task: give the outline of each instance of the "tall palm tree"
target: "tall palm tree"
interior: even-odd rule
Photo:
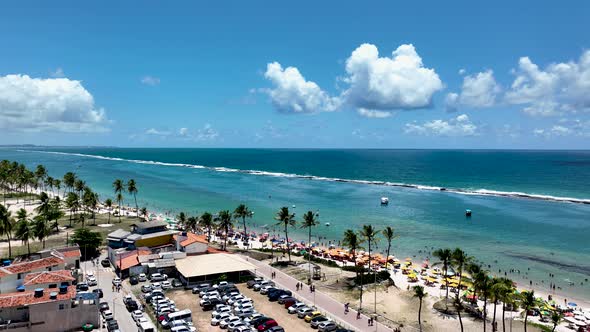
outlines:
[[[65,190],[73,190],[76,179],[76,175],[72,172],[67,172],[63,177],[63,181],[65,188]]]
[[[50,205],[50,211],[48,217],[49,220],[55,220],[54,224],[53,225],[55,228],[56,232],[59,232],[59,227],[58,220],[64,216],[65,215],[61,208],[61,200],[59,196],[55,196],[54,199],[51,200]]]
[[[84,181],[80,179],[76,179],[75,183],[74,184],[74,188],[78,193],[79,196],[82,197],[82,193],[84,190],[86,186],[86,185]]]
[[[291,260],[288,233],[288,226],[295,226],[296,222],[294,213],[290,213],[288,207],[281,207],[274,219],[280,221],[276,224],[284,227],[285,236],[285,240],[287,249],[289,262],[291,262]]]
[[[487,303],[490,296],[491,290],[491,285],[490,278],[486,270],[481,269],[473,276],[474,282],[474,287],[476,284],[480,295],[480,298],[482,298],[484,303],[483,306],[483,331],[486,332],[487,322]]]
[[[229,231],[232,227],[233,225],[233,221],[231,213],[227,210],[223,210],[218,213],[216,220],[217,218],[217,224],[219,228],[223,229],[225,233],[223,250],[227,250],[227,240],[229,235]]]
[[[48,224],[43,218],[38,215],[33,220],[33,231],[34,235],[38,240],[42,242],[43,246],[43,249],[45,249],[46,241],[46,239],[49,235],[51,230],[50,229]]]
[[[112,184],[118,205],[118,212],[119,222],[121,222],[121,206],[123,198],[122,193],[124,189],[123,182],[122,180],[118,179],[116,179]]]
[[[374,282],[376,283],[376,272],[372,271],[371,262],[372,264],[371,256],[372,248],[372,244],[376,244],[377,239],[376,238],[377,234],[379,233],[373,226],[369,224],[370,225],[363,225],[360,233],[366,242],[367,240],[368,248],[368,256],[369,265],[368,269],[369,273],[373,273]],[[374,310],[376,315],[376,304],[377,306],[376,296],[377,288],[375,283],[375,293]],[[361,286],[361,293],[362,291],[362,284]]]
[[[525,332],[527,331],[527,327],[528,319],[529,313],[528,315],[529,310],[533,308],[536,304],[536,300],[534,294],[534,290],[530,290],[532,291],[524,291],[520,294],[522,295],[521,302],[521,306],[524,310],[525,312],[524,329]]]
[[[107,208],[108,212],[108,222],[106,223],[110,224],[111,210],[113,201],[109,198],[107,198],[104,203]]]
[[[31,253],[30,246],[30,240],[34,238],[34,234],[33,229],[26,210],[21,208],[17,213],[17,222],[15,226],[15,239],[21,240],[23,244],[27,245],[28,253],[29,257]]]
[[[356,232],[350,229],[346,229],[344,233],[342,242],[344,246],[348,248],[352,256],[355,268],[356,277],[355,280],[358,280],[359,274],[359,269],[356,262],[356,251],[361,248],[360,246],[362,241]],[[362,308],[362,290],[363,286],[361,281],[360,293],[359,304],[359,310],[363,309]]]
[[[551,320],[553,324],[552,332],[554,332],[557,326],[558,325],[560,324],[563,318],[563,314],[557,311],[553,311],[553,312],[551,316]]]
[[[196,228],[198,221],[198,220],[195,216],[191,216],[187,218],[187,220],[185,230],[189,230],[194,232]]]
[[[52,186],[56,188],[57,192],[57,193],[56,197],[57,195],[59,198],[60,194],[61,184],[61,180],[57,179],[55,179],[53,180],[53,184]]]
[[[12,235],[14,223],[11,213],[5,206],[0,204],[0,234],[7,236],[9,249],[9,258],[12,257],[11,244]]]
[[[41,183],[44,187],[45,183],[45,179],[47,176],[47,172],[46,168],[42,165],[37,165],[34,175],[37,180],[38,183]]]
[[[506,278],[496,278],[493,282],[492,288],[491,290],[492,296],[496,303],[501,300],[502,304],[502,318],[503,330],[505,330],[505,316],[506,304],[511,301],[510,296],[514,292],[513,284],[511,280]],[[495,320],[496,312],[496,308],[494,308],[494,316],[492,324],[494,324]]]
[[[451,255],[451,266],[455,267],[459,275],[458,290],[456,297],[459,298],[459,293],[460,293],[463,275],[463,271],[466,265],[472,261],[472,257],[468,256],[462,249],[456,248]]]
[[[421,314],[422,305],[423,301],[423,298],[427,296],[427,294],[424,290],[423,286],[416,285],[418,286],[413,286],[414,294],[413,296],[419,299],[419,304],[418,319],[419,327],[420,331],[422,331]]]
[[[186,226],[187,218],[185,212],[180,212],[176,217],[177,220],[179,225],[182,225],[182,227]]]
[[[138,190],[136,182],[134,179],[130,179],[127,183],[127,191],[128,193],[133,195],[135,203],[136,209],[136,215],[138,218],[139,214],[139,210],[136,197]]]
[[[453,301],[453,304],[457,311],[458,321],[459,319],[460,327],[462,332],[464,331],[464,328],[462,320],[461,312],[463,311],[464,307],[462,302],[460,298],[459,297],[455,297]]]
[[[44,182],[45,189],[50,189],[51,191],[52,196],[55,196],[54,191],[54,178],[50,176],[46,176]]]
[[[397,237],[397,235],[396,235],[393,227],[387,226],[382,232],[384,236],[388,243],[387,251],[386,254],[387,254],[386,259],[386,264],[390,263],[389,262],[389,258],[391,246],[393,239]]]
[[[308,230],[308,240],[307,244],[308,248],[308,254],[307,252],[309,262],[308,265],[309,271],[309,275],[308,277],[310,281],[311,279],[311,244],[312,228],[318,224],[316,218],[316,214],[311,211],[307,211],[303,216],[303,220],[301,224],[301,228],[307,228]]]
[[[66,198],[65,203],[66,208],[70,211],[69,217],[70,229],[72,226],[72,218],[73,216],[77,211],[80,207],[80,202],[79,198],[77,194],[73,192],[69,192]]]
[[[207,212],[205,212],[200,216],[199,220],[199,224],[206,229],[207,233],[207,243],[208,245],[211,239],[211,234],[212,230],[215,226],[215,222],[213,217],[211,213]]]
[[[249,237],[247,231],[246,222],[246,218],[251,218],[253,214],[248,208],[245,204],[240,204],[234,211],[234,217],[237,218],[241,218],[243,223],[244,235],[244,239],[248,242]]]
[[[515,289],[513,281],[509,279],[505,278],[505,280],[506,286],[504,290],[501,294],[502,298],[502,322],[503,332],[507,331],[506,330],[505,321],[505,314],[507,306],[509,305],[512,307],[514,307],[516,301],[515,296]]]
[[[444,274],[446,290],[445,303],[446,307],[446,311],[448,311],[448,294],[449,290],[448,283],[448,269],[450,265],[452,257],[452,253],[450,249],[447,248],[443,249],[438,249],[433,252],[433,256],[437,258],[438,258],[439,262],[435,264],[439,264],[442,265]]]

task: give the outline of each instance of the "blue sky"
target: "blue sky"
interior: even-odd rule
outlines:
[[[0,144],[95,145],[209,147],[351,147],[416,148],[536,148],[577,149],[590,147],[590,3],[583,1],[563,3],[544,1],[497,1],[485,4],[469,1],[419,3],[331,1],[300,1],[280,4],[266,1],[173,2],[103,2],[93,4],[76,1],[16,1],[0,3],[0,29],[3,43],[0,59]]]

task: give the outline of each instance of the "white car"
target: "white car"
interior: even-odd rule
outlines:
[[[225,286],[229,284],[228,283],[227,281],[220,281],[222,282],[218,282],[220,283],[218,284],[213,285],[214,288],[217,288],[221,286]]]
[[[250,326],[251,325],[245,324],[247,325],[239,326],[232,331],[233,332],[247,332],[258,331],[255,328]]]
[[[219,326],[223,329],[227,328],[227,326],[231,323],[239,321],[241,321],[241,319],[239,317],[235,316],[231,316],[227,318],[221,321],[220,320]]]
[[[335,331],[337,329],[337,325],[332,321],[325,321],[327,322],[323,322],[318,325],[318,331],[321,332]]]
[[[302,302],[297,302],[288,308],[288,312],[289,314],[293,314],[297,313],[298,310],[303,307],[306,307],[306,304]]]
[[[136,321],[136,325],[139,326],[143,323],[148,322],[148,319],[145,317],[143,316],[139,318]]]
[[[234,311],[237,315],[237,313],[242,313],[246,311],[251,311],[254,309],[254,305],[250,302],[246,302],[236,307],[235,307]]]
[[[143,312],[139,310],[136,310],[131,313],[131,315],[133,320],[137,322],[138,319],[144,317],[143,314]]]
[[[113,313],[109,310],[104,310],[102,314],[104,319],[108,321],[109,320],[114,319]]]
[[[230,312],[232,311],[232,308],[230,306],[224,305],[220,307],[219,307],[214,311],[212,312],[211,317],[214,317],[218,315],[218,314]]]
[[[121,283],[121,279],[118,277],[114,277],[112,281],[112,284],[116,286],[119,286]]]
[[[254,320],[259,318],[263,317],[263,315],[259,313],[254,313],[253,315],[249,317],[245,317],[243,320],[244,322],[249,323]]]
[[[235,321],[229,324],[228,323],[227,329],[230,331],[234,331],[232,330],[240,326],[247,326],[247,324],[240,320],[236,321]]]
[[[95,276],[93,275],[89,275],[91,276],[87,276],[86,283],[87,281],[88,286],[96,286],[97,284],[97,280]]]
[[[145,274],[144,273],[140,273],[138,276],[138,281],[143,282],[147,281],[147,278]]]
[[[165,280],[161,282],[161,288],[164,289],[168,289],[172,288],[172,286],[170,282],[166,280]]]
[[[238,291],[233,291],[224,295],[223,295],[222,299],[223,301],[227,301],[231,298],[240,295],[240,292]]]
[[[212,318],[211,323],[212,326],[216,326],[220,324],[220,322],[230,317],[231,316],[229,312],[228,314],[227,312],[225,313],[221,313]]]
[[[236,307],[238,307],[246,303],[253,303],[253,301],[252,300],[248,298],[243,298],[245,299],[240,299],[234,302],[233,301],[233,306]]]
[[[162,284],[158,282],[154,282],[156,283],[152,283],[151,286],[152,290],[163,290]]]
[[[155,274],[151,274],[150,279],[152,281],[163,281],[168,279],[168,276],[166,274],[154,273]]]

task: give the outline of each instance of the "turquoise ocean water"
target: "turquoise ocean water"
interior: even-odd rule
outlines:
[[[528,284],[531,279],[541,288],[552,282],[563,288],[562,292],[574,298],[590,298],[590,238],[590,151],[502,151],[386,150],[164,149],[89,148],[60,148],[30,149],[2,148],[0,152],[0,159],[16,160],[32,167],[40,163],[45,165],[53,177],[60,177],[67,171],[74,171],[100,193],[102,199],[113,196],[111,186],[113,178],[134,179],[139,183],[138,205],[154,210],[175,213],[182,211],[192,214],[233,208],[243,201],[255,212],[250,224],[257,228],[267,224],[273,233],[273,215],[280,206],[288,206],[300,217],[306,210],[319,211],[322,226],[315,228],[314,233],[336,243],[346,228],[358,229],[362,224],[370,223],[381,229],[388,225],[394,227],[400,236],[394,241],[393,250],[397,256],[427,257],[431,248],[459,246],[489,266],[493,273],[503,275],[505,270],[516,269],[522,273],[507,274],[520,284]],[[391,205],[380,207],[379,198],[388,195]],[[293,231],[295,238],[306,239],[305,230]],[[463,214],[466,208],[473,210],[473,217],[467,220]],[[377,250],[384,251],[387,244],[382,240]],[[549,273],[555,274],[555,278],[548,278]],[[127,196],[126,203],[133,202]]]

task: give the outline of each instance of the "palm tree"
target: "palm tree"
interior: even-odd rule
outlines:
[[[106,199],[104,203],[108,210],[108,224],[110,224],[111,210],[113,201],[112,203],[112,201],[109,197],[108,199]]]
[[[445,311],[448,312],[448,294],[449,290],[448,283],[448,269],[450,265],[452,256],[452,254],[451,250],[447,248],[448,249],[438,249],[433,252],[433,256],[438,258],[439,260],[438,264],[442,265],[443,269],[446,287],[445,286],[446,290],[445,303],[446,307]]]
[[[61,201],[59,196],[55,196],[55,198],[51,200],[50,205],[50,209],[48,217],[48,220],[55,220],[55,222],[53,225],[55,228],[56,232],[59,232],[59,227],[58,220],[64,216],[65,215],[61,208]]]
[[[51,190],[52,196],[55,196],[53,189],[54,182],[54,178],[50,176],[46,176],[44,181],[44,185],[46,189],[48,188]]]
[[[376,307],[377,303],[376,298],[377,287],[376,282],[376,277],[377,275],[375,271],[372,271],[371,264],[372,263],[371,258],[372,242],[374,245],[377,241],[376,237],[379,232],[371,225],[363,225],[360,233],[363,238],[367,241],[368,245],[368,258],[369,265],[368,269],[369,273],[373,273],[374,281],[375,285],[375,293],[374,310],[376,315]],[[361,297],[362,295],[362,284],[361,286]]]
[[[389,258],[392,241],[393,239],[397,237],[397,236],[394,231],[394,228],[387,226],[382,232],[384,236],[388,243],[387,251],[386,254],[387,254],[386,259],[386,264],[390,263],[389,262]]]
[[[247,232],[246,223],[246,217],[251,218],[253,214],[248,208],[245,204],[240,204],[234,211],[234,217],[237,218],[241,218],[243,223],[244,235],[245,240],[248,242],[249,237]]]
[[[148,211],[146,207],[142,207],[140,210],[140,215],[144,217],[144,219],[148,220]]]
[[[76,181],[76,175],[72,172],[67,172],[63,177],[63,182],[65,187],[65,191],[69,189],[71,191],[73,189],[75,181]]]
[[[506,305],[512,301],[511,296],[514,290],[513,282],[509,279],[505,278],[496,278],[492,286],[492,296],[495,300],[495,302],[500,301],[502,302],[502,318],[503,330],[505,330],[505,315]],[[495,321],[496,312],[496,308],[494,308],[494,313],[493,324]]]
[[[460,325],[461,331],[463,332],[464,330],[461,313],[464,308],[461,300],[459,297],[455,297],[454,301],[453,299],[453,304],[457,311],[458,318]]]
[[[197,217],[191,216],[187,218],[187,220],[185,230],[190,230],[194,232],[196,228],[198,221]]]
[[[348,248],[353,258],[355,269],[356,276],[355,280],[358,280],[359,274],[359,269],[356,262],[356,250],[360,248],[361,240],[356,232],[350,229],[346,229],[344,233],[342,242],[344,246]],[[362,288],[363,286],[361,281],[360,293],[359,304],[359,310],[363,309],[362,308]]]
[[[514,307],[516,301],[515,296],[514,287],[514,283],[509,279],[505,279],[506,284],[506,288],[502,294],[502,320],[503,332],[507,331],[506,330],[505,321],[505,315],[506,309],[508,305]]]
[[[34,175],[37,180],[37,182],[39,182],[44,185],[45,185],[45,179],[47,176],[47,172],[46,168],[42,165],[37,165]]]
[[[525,310],[524,331],[526,332],[527,330],[528,316],[529,310],[533,308],[536,304],[536,300],[534,294],[534,290],[530,290],[532,291],[524,291],[520,294],[522,295],[521,302],[521,307]]]
[[[483,331],[486,332],[487,314],[487,301],[490,295],[491,291],[491,285],[489,276],[486,270],[481,269],[473,276],[474,282],[474,289],[476,286],[482,299],[483,297]]]
[[[230,210],[223,210],[218,213],[217,219],[216,217],[218,227],[224,230],[225,233],[223,250],[227,250],[227,240],[229,235],[229,231],[230,229],[233,225],[233,221],[232,216],[229,211]]]
[[[180,212],[176,217],[177,220],[179,224],[183,227],[186,225],[187,217],[185,213],[184,212]]]
[[[307,211],[303,216],[303,220],[301,226],[301,228],[308,228],[308,240],[307,244],[308,248],[308,252],[307,253],[309,261],[309,280],[311,280],[311,244],[312,228],[317,225],[316,214],[311,211]]]
[[[26,243],[28,251],[29,257],[31,253],[30,246],[30,240],[34,238],[34,233],[29,219],[27,213],[26,209],[20,209],[17,213],[17,222],[15,228],[15,239],[21,240],[24,245]]]
[[[422,331],[421,316],[421,312],[423,300],[423,298],[427,296],[427,294],[424,290],[423,286],[416,285],[418,286],[413,286],[414,293],[414,297],[418,298],[420,300],[419,301],[418,322],[420,331]]]
[[[80,179],[77,179],[74,184],[74,187],[76,191],[77,191],[79,196],[82,197],[82,193],[84,190],[86,186],[84,181]]]
[[[289,243],[288,232],[288,226],[295,226],[296,223],[295,218],[295,214],[289,212],[288,207],[281,207],[274,219],[279,221],[276,225],[284,226],[285,238],[287,249],[289,262],[291,262]]]
[[[127,183],[127,189],[128,193],[133,195],[135,203],[136,209],[136,215],[139,216],[139,211],[136,196],[137,192],[138,194],[138,189],[136,183],[134,179],[130,179]]]
[[[77,211],[80,207],[80,203],[79,198],[77,194],[73,192],[69,192],[66,198],[65,203],[66,209],[67,207],[70,212],[69,219],[70,225],[70,229],[72,226],[72,217]]]
[[[200,216],[199,220],[199,224],[206,229],[207,233],[207,242],[208,246],[211,239],[211,234],[212,230],[215,226],[215,222],[213,217],[211,213],[207,212],[205,212]]]
[[[54,178],[52,187],[55,187],[57,190],[57,194],[58,198],[60,196],[61,182],[59,179],[55,179]]]
[[[36,238],[43,243],[43,249],[45,249],[45,241],[47,237],[48,237],[50,233],[50,229],[47,222],[42,218],[39,215],[33,219],[33,233]]]
[[[119,222],[121,222],[121,206],[123,198],[122,193],[124,189],[123,185],[123,181],[119,179],[116,179],[112,184],[118,205],[118,212]]]
[[[458,291],[456,295],[457,299],[459,296],[463,275],[463,271],[465,267],[472,261],[472,257],[468,256],[462,249],[456,248],[451,255],[451,266],[454,266],[459,274]]]
[[[13,229],[14,221],[9,210],[5,206],[0,204],[0,234],[7,236],[9,249],[9,258],[12,257],[11,245],[11,241]]]
[[[563,318],[563,314],[557,311],[554,311],[551,316],[551,320],[553,324],[552,332],[554,332],[557,326],[558,325],[560,324]]]

